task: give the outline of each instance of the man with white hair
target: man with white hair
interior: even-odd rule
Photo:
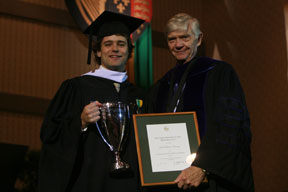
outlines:
[[[179,13],[174,16],[168,21],[165,33],[169,49],[177,62],[175,67],[169,71],[154,85],[148,97],[148,103],[146,106],[146,112],[153,113],[173,112],[196,111],[201,142],[197,152],[196,158],[190,167],[183,170],[175,180],[179,190],[186,190],[206,192],[211,191],[223,192],[230,191],[254,191],[254,185],[251,164],[250,143],[251,143],[250,120],[247,108],[245,102],[245,97],[239,80],[231,65],[224,62],[205,57],[200,57],[196,56],[198,47],[202,44],[203,34],[200,29],[198,20],[185,13]],[[176,190],[169,187],[163,191]],[[208,182],[204,182],[204,178],[208,178]]]

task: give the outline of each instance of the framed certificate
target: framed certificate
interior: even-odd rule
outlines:
[[[139,114],[133,115],[133,119],[134,125],[138,159],[140,172],[141,184],[142,186],[163,185],[174,184],[174,181],[184,168],[190,167],[195,157],[200,141],[196,112],[177,112],[175,113],[165,113]]]

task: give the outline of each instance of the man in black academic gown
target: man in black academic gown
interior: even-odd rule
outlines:
[[[130,165],[131,169],[121,174],[111,174],[110,169],[115,158],[114,155],[102,139],[98,131],[96,124],[100,118],[99,107],[105,102],[122,102],[128,104],[135,104],[137,99],[140,99],[143,94],[139,89],[127,81],[127,77],[125,69],[127,60],[131,54],[133,46],[131,45],[130,34],[144,21],[135,18],[105,11],[95,20],[87,30],[87,33],[97,37],[95,54],[100,63],[100,68],[77,77],[64,81],[52,101],[46,113],[41,130],[41,139],[43,143],[41,154],[39,176],[39,192],[106,192],[123,191],[130,192],[141,191],[138,175],[138,168],[134,134],[131,122],[130,125],[130,131],[122,153],[122,160]]]
[[[176,66],[165,74],[155,85],[152,89],[148,97],[148,103],[146,106],[146,112],[154,113],[171,112],[196,111],[201,141],[196,158],[190,167],[183,170],[175,180],[178,190],[199,191],[203,192],[214,191],[220,192],[254,191],[253,176],[251,166],[250,144],[251,140],[250,123],[249,115],[246,107],[244,94],[237,76],[231,65],[224,62],[204,57],[196,57],[197,49],[201,44],[203,35],[200,30],[198,21],[189,15],[182,13],[177,14],[168,21],[166,29],[166,35],[168,46],[172,54],[177,60]],[[172,185],[163,189],[164,187],[155,188],[151,187],[151,191],[175,191]],[[209,182],[202,182],[206,176]]]

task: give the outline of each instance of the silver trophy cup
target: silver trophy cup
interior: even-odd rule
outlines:
[[[128,125],[130,117],[129,108],[126,104],[119,102],[106,102],[108,103],[103,103],[101,109],[100,107],[101,117],[100,122],[101,128],[96,124],[99,132],[103,140],[108,146],[110,150],[114,153],[115,157],[115,161],[112,165],[111,172],[118,173],[116,172],[121,172],[126,170],[130,167],[128,163],[121,161],[120,153],[124,145],[128,135]]]

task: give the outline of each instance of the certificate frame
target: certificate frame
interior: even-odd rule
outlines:
[[[149,146],[148,136],[147,129],[148,131],[147,125],[163,124],[186,123],[187,133],[191,153],[196,153],[200,144],[200,140],[198,124],[196,114],[194,111],[190,112],[163,113],[136,114],[133,115],[133,119],[135,136],[137,151],[141,184],[141,186],[168,185],[175,184],[174,181],[181,172],[181,170],[172,171],[156,172],[152,172],[152,165]]]

